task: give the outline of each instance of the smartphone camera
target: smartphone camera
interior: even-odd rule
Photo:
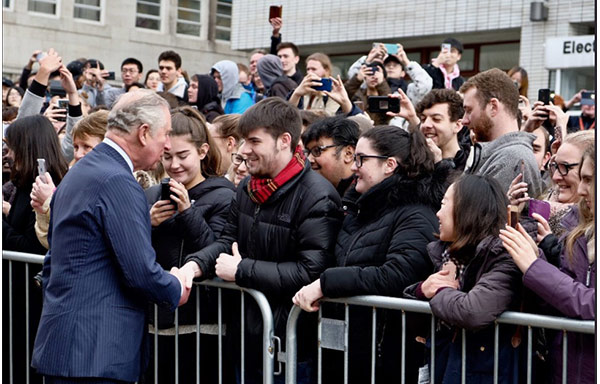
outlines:
[[[169,200],[172,205],[177,206],[174,200],[170,198],[171,192],[169,182],[170,182],[170,178],[166,178],[161,181],[161,200]]]
[[[368,96],[368,102],[369,112],[378,113],[384,113],[390,111],[390,112],[399,113],[400,111],[400,99],[396,98],[392,98],[383,96]]]
[[[110,71],[109,73],[108,71],[108,76],[105,77],[106,80],[115,80],[115,73],[114,71]]]
[[[329,93],[332,89],[332,80],[329,78],[322,78],[319,80],[322,84],[321,86],[317,86],[311,87],[314,89],[318,91],[329,91]]]

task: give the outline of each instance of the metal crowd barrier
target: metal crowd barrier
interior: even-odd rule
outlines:
[[[435,338],[436,322],[428,302],[409,299],[369,295],[332,299],[324,298],[322,302],[340,303],[345,305],[345,320],[343,321],[344,343],[342,350],[344,354],[344,383],[348,383],[348,367],[349,345],[348,341],[349,305],[355,305],[373,308],[372,323],[371,354],[371,383],[375,383],[376,324],[377,318],[377,309],[383,309],[400,310],[402,318],[401,383],[405,384],[406,330],[406,312],[426,314],[431,315],[431,346],[430,383],[434,384],[435,366]],[[567,332],[595,334],[595,322],[517,312],[505,312],[496,319],[494,327],[494,383],[498,383],[498,358],[499,328],[500,324],[505,324],[526,326],[528,331],[527,346],[527,384],[531,383],[532,367],[532,327],[559,330],[563,331],[563,352],[562,383],[565,384],[567,379]],[[297,339],[296,328],[299,315],[303,310],[299,307],[294,305],[287,320],[286,335],[286,351],[284,355],[286,362],[286,384],[295,384],[297,373]],[[322,383],[322,352],[324,341],[326,345],[330,343],[323,339],[323,327],[322,308],[319,312],[318,335],[318,384]],[[466,332],[463,328],[462,335],[462,352],[461,383],[466,383]]]
[[[244,297],[246,293],[256,301],[262,314],[263,326],[262,349],[263,363],[262,367],[263,377],[263,384],[272,384],[274,375],[274,326],[271,308],[264,294],[256,290],[239,287],[233,283],[214,280],[209,280],[198,283],[194,283],[196,292],[196,382],[200,383],[200,297],[200,285],[212,286],[218,289],[218,323],[219,383],[222,383],[222,331],[223,327],[221,297],[222,289],[241,291],[241,383],[244,383],[245,370],[244,361]],[[9,357],[10,383],[13,384],[13,340],[12,333],[13,329],[12,302],[12,262],[24,262],[27,276],[29,264],[43,264],[44,256],[10,251],[2,251],[2,259],[9,261],[9,314],[10,318],[9,325],[10,336],[9,341],[10,352]],[[26,345],[27,351],[26,362],[27,370],[26,382],[29,384],[29,370],[30,360],[29,341],[30,337],[29,322],[29,291],[27,283],[26,288]],[[179,336],[178,309],[175,314],[175,375],[174,382],[178,384],[179,380],[178,363],[178,340]],[[158,384],[158,332],[154,332],[154,382]],[[155,329],[158,322],[156,314],[154,318]]]

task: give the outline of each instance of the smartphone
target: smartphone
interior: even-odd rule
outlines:
[[[384,44],[387,51],[389,55],[394,55],[398,53],[398,48],[397,44],[386,44],[388,43]]]
[[[172,205],[176,206],[178,206],[177,205],[174,200],[170,197],[171,193],[169,182],[170,182],[170,178],[166,178],[161,181],[161,200],[169,200]]]
[[[549,202],[541,200],[531,199],[529,201],[528,217],[533,217],[533,213],[537,213],[543,217],[547,222],[550,217],[551,207]]]
[[[106,80],[115,80],[115,73],[114,71],[110,71],[109,73],[108,71],[108,76],[105,77]]]
[[[390,112],[399,113],[400,111],[400,99],[383,96],[368,96],[368,104],[369,112],[378,113],[384,113],[390,111]]]
[[[507,209],[508,209],[508,225],[516,229],[519,221],[519,217],[518,206],[514,205],[509,205]]]
[[[68,109],[68,103],[69,103],[68,99],[59,99],[58,102],[58,108],[61,109]]]
[[[451,44],[446,43],[442,43],[444,44],[441,44],[441,51],[444,52],[450,52],[451,50]]]
[[[37,159],[38,167],[38,175],[39,175],[42,182],[46,183],[45,173],[47,172],[46,163],[45,164],[45,159],[41,158],[39,158]]]
[[[269,9],[269,21],[274,18],[282,18],[282,5],[271,5]]]
[[[549,105],[551,101],[553,104],[554,102],[554,92],[549,89],[539,89],[538,94],[538,100],[542,102],[543,102],[544,105]]]
[[[589,91],[584,91],[586,92],[582,92],[582,100],[585,99],[592,100],[595,104],[595,92]]]
[[[332,89],[332,80],[329,78],[321,78],[320,81],[322,84],[321,86],[317,86],[311,87],[314,89],[320,91],[331,91]]]

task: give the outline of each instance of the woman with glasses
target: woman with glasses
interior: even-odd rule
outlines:
[[[174,110],[171,115],[172,130],[170,134],[171,148],[164,152],[162,163],[170,179],[162,181],[168,183],[170,194],[170,200],[163,200],[161,196],[162,184],[148,188],[145,192],[151,206],[150,213],[152,228],[152,243],[156,253],[156,260],[164,269],[169,270],[174,266],[181,267],[184,257],[205,247],[217,239],[226,221],[230,203],[234,194],[233,185],[223,177],[219,177],[220,153],[209,134],[204,117],[194,108],[185,106]],[[179,354],[179,375],[180,383],[195,383],[195,347],[196,333],[195,288],[187,304],[179,308],[179,349],[187,352]],[[158,382],[172,382],[174,375],[174,314],[159,308],[158,323],[160,354]],[[210,292],[206,287],[201,287],[201,325],[216,323],[216,308],[213,299],[214,292]],[[202,381],[212,382],[209,377],[216,372],[216,360],[208,358],[215,355],[204,351],[204,347],[201,353],[203,357],[202,371],[210,376],[203,376]],[[154,327],[154,317],[150,315],[150,324]],[[204,343],[206,347],[212,342],[205,338]],[[148,372],[154,372],[151,366]]]
[[[578,171],[582,154],[589,148],[594,145],[595,137],[594,131],[582,131],[574,133],[568,134],[564,139],[553,158],[549,161],[549,170],[553,185],[542,198],[550,203],[551,207],[550,219],[548,220],[553,233],[559,237],[565,230],[560,223],[565,214],[570,210],[571,206],[579,200],[577,192],[578,185],[580,181]],[[527,193],[527,184],[520,181],[520,175],[513,182],[509,189],[508,194],[511,204],[520,204],[529,200]]]
[[[539,248],[543,250],[544,257],[539,257],[538,247],[519,224],[518,230],[509,227],[501,231],[500,238],[517,266],[523,273],[523,284],[564,316],[577,319],[595,320],[595,291],[596,279],[594,210],[595,206],[595,166],[596,152],[593,146],[586,150],[575,171],[581,180],[577,189],[579,203],[572,208],[561,222],[567,232],[560,238],[550,233],[548,225],[542,217],[536,214],[533,215],[540,223],[538,233]],[[568,356],[567,383],[595,383],[595,369],[594,338],[584,334],[568,333],[567,338]],[[562,382],[562,347],[563,335],[560,331],[556,336],[551,351],[554,383]]]
[[[243,179],[249,175],[248,168],[246,163],[246,159],[240,154],[236,153],[232,153],[231,156],[232,165],[228,173],[227,178],[232,181],[236,188],[237,188],[239,184]],[[240,147],[244,144],[244,140],[241,140]]]
[[[448,168],[438,167],[434,173],[433,155],[429,151],[424,137],[420,131],[409,133],[394,126],[378,126],[362,134],[357,143],[352,169],[357,177],[355,186],[346,194],[343,201],[346,214],[335,248],[336,266],[328,269],[317,280],[296,293],[294,303],[307,311],[317,311],[320,306],[319,300],[324,296],[331,298],[370,294],[388,296],[401,296],[405,287],[424,278],[431,273],[433,267],[427,253],[426,247],[438,229],[438,221],[435,216],[445,189]],[[350,310],[350,382],[361,383],[370,382],[372,315],[372,309],[353,306]],[[396,382],[400,348],[401,319],[396,311],[387,313],[379,311],[376,330],[378,351],[377,366],[381,368],[376,375],[378,382]],[[416,368],[422,347],[412,337],[407,337],[407,348],[412,351],[406,365],[408,382],[416,382]],[[337,364],[324,360],[325,366],[332,368],[324,374],[340,375],[343,369]],[[343,319],[344,311],[334,306],[323,308],[332,310],[334,316]],[[331,353],[334,363],[342,355]],[[338,376],[323,382],[337,382]]]
[[[211,136],[221,156],[221,160],[219,174],[223,175],[227,173],[231,166],[231,157],[232,153],[236,153],[240,145],[241,136],[237,129],[241,114],[228,114],[226,115],[217,116],[208,127]]]

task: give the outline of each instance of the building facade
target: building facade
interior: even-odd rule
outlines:
[[[3,0],[3,76],[18,77],[33,51],[55,48],[66,63],[77,58],[95,58],[101,60],[107,69],[116,73],[116,84],[120,79],[120,65],[123,59],[130,57],[138,58],[144,65],[144,71],[158,67],[157,57],[164,50],[174,50],[182,56],[182,68],[191,75],[195,73],[207,73],[215,62],[225,59],[247,62],[247,53],[240,51],[234,51],[230,48],[231,14],[232,0],[11,0]]]
[[[516,64],[526,69],[529,75],[529,99],[535,101],[538,88],[552,88],[569,99],[578,89],[595,87],[594,65],[574,66],[559,68],[548,66],[545,47],[550,44],[552,38],[595,35],[595,9],[593,0],[551,0],[547,1],[505,0],[501,2],[488,0],[435,0],[413,1],[385,0],[337,0],[333,1],[313,0],[296,1],[292,0],[236,0],[233,5],[231,44],[232,49],[245,50],[270,46],[271,27],[268,20],[270,5],[281,4],[283,23],[281,33],[284,41],[292,41],[298,45],[303,58],[316,51],[329,54],[338,73],[345,75],[346,70],[356,59],[369,51],[373,42],[401,43],[411,59],[425,64],[438,54],[441,41],[450,35],[461,41],[465,48],[460,63],[461,73],[466,77],[493,67],[508,70]],[[537,14],[542,9],[547,10]]]

